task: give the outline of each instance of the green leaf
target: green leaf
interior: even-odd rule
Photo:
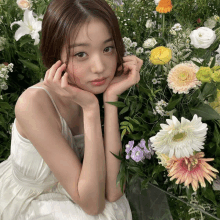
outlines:
[[[158,176],[159,173],[167,169],[161,165],[159,165],[155,167],[152,174],[152,178],[156,173]]]
[[[19,79],[23,80],[24,78],[24,76],[20,74],[16,75],[20,78]]]
[[[129,107],[128,106],[124,107],[120,112],[119,115],[121,115],[129,110]]]
[[[117,159],[122,160],[124,158],[121,156],[119,156],[115,154],[110,151]]]
[[[126,129],[124,129],[121,134],[121,141],[122,141],[125,134],[127,132]]]
[[[190,111],[192,115],[196,114],[200,117],[202,117],[202,120],[216,120],[220,119],[220,115],[210,106],[206,104],[202,104],[196,108],[189,108]]]
[[[132,102],[131,107],[131,112],[134,112],[135,110],[135,108],[137,104],[138,103]]]
[[[129,127],[130,127],[132,131],[134,130],[133,125],[129,123]]]
[[[218,144],[219,146],[220,142],[220,134],[217,126],[215,122],[214,138],[216,142],[216,144]]]
[[[220,204],[218,204],[217,209],[217,217],[219,217],[220,219]]]
[[[37,55],[30,54],[22,52],[17,51],[17,53],[21,56],[26,59],[36,60],[37,62]]]
[[[193,60],[191,61],[199,67],[203,65]]]
[[[25,60],[17,59],[22,62],[24,66],[28,67],[28,68],[37,73],[40,72],[40,68],[36,65],[32,63]]]
[[[111,104],[118,107],[125,107],[126,105],[122,102],[116,101],[118,102],[105,102]]]
[[[204,87],[202,92],[202,96],[205,98],[208,96],[213,95],[215,95],[217,89],[214,83],[206,83]]]
[[[142,103],[138,103],[136,108],[135,112],[137,112],[141,109],[142,105]]]
[[[23,36],[20,40],[20,47],[21,47],[25,44],[30,42],[30,37],[26,36],[25,35],[25,39]]]
[[[129,122],[128,121],[124,121],[120,123],[120,125],[124,125],[128,126],[129,124]]]
[[[166,108],[167,111],[172,111],[170,110],[174,109],[175,106],[180,102],[181,102],[182,98],[182,93],[179,97],[175,95],[174,97],[173,95],[169,102]]]
[[[140,122],[138,120],[134,119],[130,119],[130,121],[135,123],[136,124],[140,125]]]
[[[207,187],[203,188],[202,189],[204,197],[211,201],[216,205],[217,205],[217,203],[215,199],[215,195],[214,195],[212,187],[209,185]]]
[[[215,56],[211,63],[210,68],[214,67],[216,59],[216,58]]]
[[[127,128],[126,128],[129,133],[132,133],[130,129],[129,128],[128,126]]]
[[[219,89],[220,91],[220,83],[216,83],[217,89]]]
[[[188,189],[188,187],[186,187],[186,192],[188,200],[192,199],[191,198],[192,193],[194,192],[192,186],[191,188],[191,184]]]

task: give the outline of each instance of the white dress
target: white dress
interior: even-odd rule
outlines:
[[[125,194],[118,200],[114,202],[105,201],[105,210],[100,214],[95,216],[87,215],[78,204],[74,203],[70,196],[58,181],[50,169],[36,149],[29,140],[23,137],[18,133],[15,122],[17,118],[15,118],[12,129],[10,155],[7,159],[0,164],[0,220],[132,220],[131,210]],[[73,136],[65,120],[61,116],[55,103],[48,91],[45,88],[33,86],[29,88],[40,88],[45,90],[51,99],[60,117],[62,125],[62,133],[65,138],[80,160],[82,160],[84,153],[84,134]]]

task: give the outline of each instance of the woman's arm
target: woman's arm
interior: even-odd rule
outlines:
[[[116,106],[106,103],[107,102],[114,102],[118,101],[118,97],[108,96],[107,94],[103,96],[104,106],[104,142],[106,161],[106,199],[111,202],[117,201],[122,195],[123,195],[121,191],[120,184],[116,185],[117,176],[119,172],[120,168],[121,161],[116,158],[115,156],[111,154],[111,152],[117,155],[118,155],[119,151],[122,152],[122,145],[120,135],[118,117],[118,109]],[[125,183],[124,188],[123,192],[125,189]]]
[[[87,204],[87,206],[93,208],[90,212],[96,215],[100,213],[104,210],[105,206],[105,188],[106,170],[105,157],[104,146],[101,128],[100,114],[99,105],[94,107],[96,108],[91,108],[87,111],[83,110],[84,126],[85,132],[84,130],[85,135],[84,140],[85,138],[85,145],[84,158],[82,168],[79,179],[78,186],[79,194],[81,198],[80,198],[83,204]]]

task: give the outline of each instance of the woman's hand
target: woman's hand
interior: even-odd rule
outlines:
[[[132,86],[136,84],[140,81],[140,70],[143,64],[143,60],[142,60],[137,57],[133,55],[131,56],[129,56],[123,57],[124,63],[123,62],[124,68],[124,72],[121,76],[117,76],[113,78],[103,95],[104,97],[107,96],[114,96],[121,95],[121,94]],[[117,70],[119,71],[122,67],[121,65]]]
[[[79,105],[85,110],[89,110],[90,108],[91,107],[96,105],[99,104],[98,100],[95,95],[87,91],[81,89],[74,84],[68,83],[68,75],[67,71],[63,76],[61,76],[62,72],[66,69],[66,64],[61,65],[62,63],[61,61],[57,61],[51,68],[47,70],[43,83],[45,85],[55,92],[58,96],[66,98],[75,102]]]

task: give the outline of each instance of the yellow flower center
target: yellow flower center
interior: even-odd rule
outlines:
[[[179,74],[178,78],[183,81],[184,81],[188,78],[188,74],[189,73],[183,72]]]
[[[175,135],[174,135],[172,140],[176,142],[179,142],[183,140],[183,138],[184,140],[187,135],[186,132],[181,132],[183,133],[178,133]]]

